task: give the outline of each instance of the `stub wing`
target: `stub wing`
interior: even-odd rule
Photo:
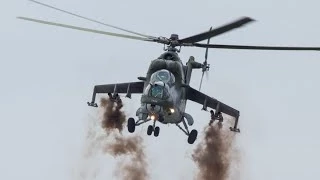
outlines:
[[[237,127],[238,121],[239,115],[240,117],[240,112],[237,110],[221,102],[214,98],[210,97],[203,93],[196,90],[191,87],[188,87],[187,89],[186,96],[187,100],[190,100],[200,104],[203,105],[203,110],[207,110],[207,107],[209,107],[216,110],[216,114],[220,112],[231,116],[235,118],[235,123],[233,128],[229,128],[233,131],[237,131],[238,133],[239,129]]]
[[[117,96],[119,92],[120,93],[126,93],[126,97],[131,98],[131,94],[134,93],[143,93],[144,86],[144,82],[129,82],[127,83],[108,84],[102,85],[98,85],[94,86],[92,101],[87,103],[89,106],[93,106],[97,107],[97,105],[95,102],[95,98],[97,93],[108,93],[109,95],[113,92],[113,96]],[[114,98],[116,97],[112,97]]]

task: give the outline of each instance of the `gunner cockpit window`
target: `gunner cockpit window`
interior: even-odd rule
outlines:
[[[152,97],[161,98],[163,97],[163,86],[155,85],[151,88],[150,94]]]
[[[149,84],[145,90],[144,94],[149,96],[161,99],[168,99],[169,97],[169,91],[168,86],[167,86],[162,82],[159,81],[154,84]]]

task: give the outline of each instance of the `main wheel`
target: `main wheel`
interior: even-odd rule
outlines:
[[[223,126],[222,122],[220,121],[219,120],[218,125],[218,126],[220,130]]]
[[[160,129],[159,127],[155,127],[154,132],[154,136],[157,137],[159,135]]]
[[[152,134],[153,130],[153,126],[151,125],[149,125],[147,130],[147,134],[150,135]]]
[[[131,134],[132,133],[135,131],[135,120],[133,118],[129,118],[128,121],[127,128],[128,126],[128,130]]]
[[[197,137],[198,132],[196,131],[198,130],[192,130],[189,135],[188,138],[188,142],[189,144],[193,144],[195,141]]]

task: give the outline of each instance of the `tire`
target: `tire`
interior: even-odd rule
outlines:
[[[197,130],[192,130],[189,135],[188,138],[188,142],[189,144],[193,144],[197,138],[197,134],[198,134]]]
[[[147,130],[147,134],[150,135],[152,134],[153,130],[153,126],[149,125]]]
[[[160,129],[159,127],[155,127],[154,132],[154,136],[157,137],[159,135]]]
[[[135,120],[133,118],[129,118],[128,121],[127,128],[128,126],[128,130],[131,134],[132,133],[135,131],[135,125],[136,127],[135,122]]]

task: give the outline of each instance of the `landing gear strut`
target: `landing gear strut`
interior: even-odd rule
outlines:
[[[135,131],[135,127],[147,122],[151,120],[144,120],[146,121],[142,120],[138,120],[136,123],[134,119],[135,118],[130,117],[128,120],[127,127],[129,132],[132,133]]]
[[[184,130],[178,123],[176,124],[180,130],[181,129],[188,137],[188,142],[189,144],[193,144],[197,138],[198,133],[197,130],[194,129],[190,132],[189,133],[188,127],[184,119],[182,121],[185,128]]]

